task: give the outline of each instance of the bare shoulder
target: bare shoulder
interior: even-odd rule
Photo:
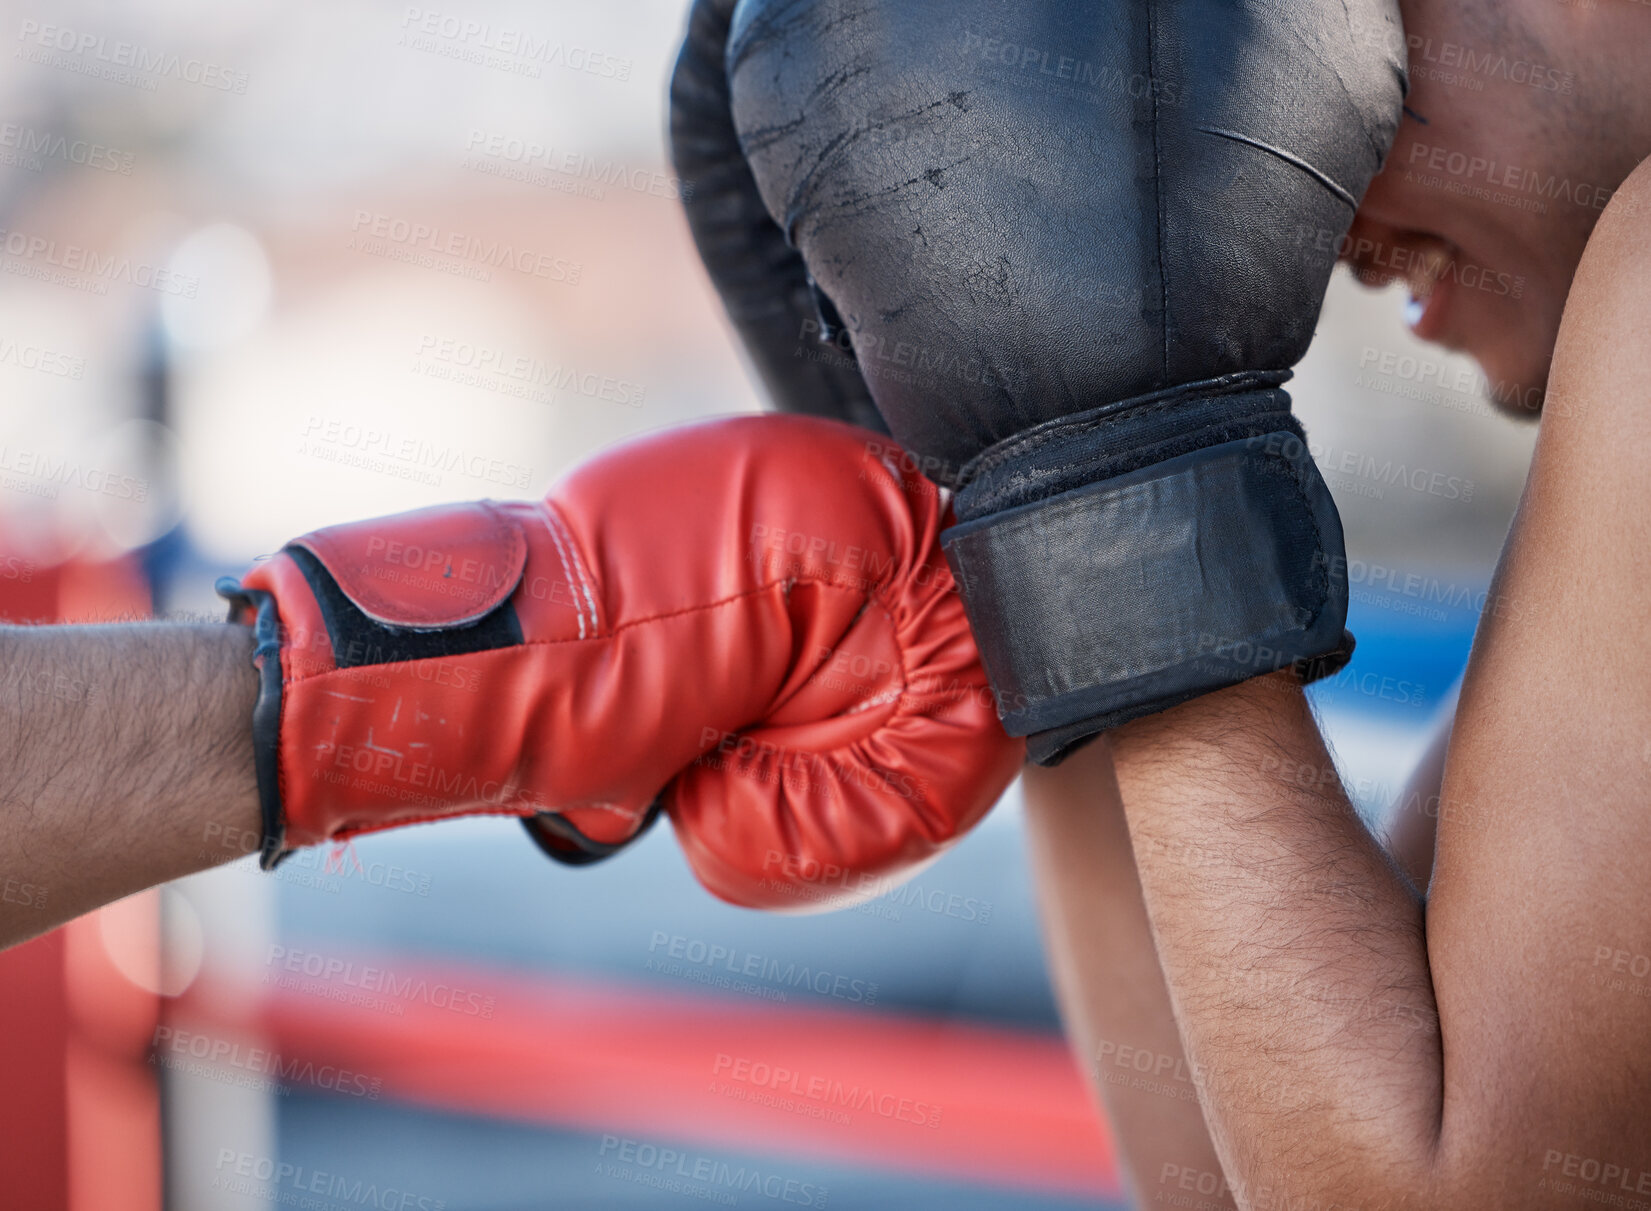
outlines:
[[[1561,345],[1601,334],[1647,338],[1646,325],[1642,322],[1651,303],[1651,158],[1641,163],[1620,186],[1604,210],[1586,248],[1573,284],[1560,337]]]
[[[1596,444],[1595,455],[1604,455],[1612,445],[1638,457],[1651,450],[1651,162],[1649,158],[1631,173],[1607,205],[1584,252],[1568,298],[1555,352],[1543,424]],[[1598,445],[1609,434],[1610,445]]]

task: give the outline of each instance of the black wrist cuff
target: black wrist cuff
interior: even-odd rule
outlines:
[[[284,848],[284,828],[278,769],[279,732],[282,692],[280,625],[274,596],[265,590],[244,589],[235,579],[226,576],[215,583],[216,592],[230,603],[229,622],[251,625],[256,640],[252,663],[260,675],[259,694],[254,706],[252,724],[255,770],[260,799],[262,834],[259,865],[266,871],[273,870],[294,851]]]
[[[1343,534],[1333,501],[1296,424],[1257,433],[1258,421],[1289,407],[1285,392],[1265,388],[1191,402],[1206,422],[1198,432],[1249,431],[1247,435],[1203,446],[1047,495],[1078,467],[1139,463],[1139,450],[1161,450],[1188,440],[1186,395],[1175,400],[1182,423],[1165,436],[1153,429],[1160,411],[1141,412],[1138,400],[1098,412],[1136,405],[1137,423],[1087,429],[1075,444],[1034,441],[982,472],[958,498],[976,491],[972,513],[942,537],[1006,726],[1011,735],[1032,736],[1031,759],[1050,765],[1091,734],[1289,665],[1308,677],[1335,671],[1350,653]],[[1018,502],[981,514],[978,505],[985,499]]]

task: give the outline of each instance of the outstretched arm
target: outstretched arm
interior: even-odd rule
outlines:
[[[0,887],[0,948],[15,944],[126,895],[257,850],[260,829],[250,723],[259,678],[251,665],[253,634],[243,626],[155,623],[133,625],[0,627]]]
[[[1364,828],[1339,788],[1288,774],[1330,763],[1301,692],[1275,674],[1122,727],[1110,739],[1151,920],[1188,1053],[1201,1074],[1211,1129],[1241,1205],[1552,1208],[1651,1196],[1651,1088],[1644,1080],[1651,1021],[1651,890],[1642,863],[1651,846],[1651,765],[1643,755],[1651,724],[1651,649],[1644,641],[1651,518],[1642,473],[1651,452],[1651,402],[1643,385],[1651,354],[1651,168],[1639,170],[1604,214],[1577,277],[1557,349],[1537,454],[1465,680],[1439,808],[1438,851],[1428,908]],[[1177,855],[1220,854],[1193,873]]]

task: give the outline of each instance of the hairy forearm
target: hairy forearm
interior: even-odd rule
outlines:
[[[1068,1035],[1093,1087],[1108,1112],[1121,1163],[1144,1207],[1170,1200],[1211,1210],[1234,1206],[1199,1103],[1200,1074],[1186,1059],[1153,941],[1106,740],[1101,737],[1056,768],[1030,767],[1023,778],[1030,846],[1053,980]]]
[[[0,627],[0,887],[0,947],[16,944],[114,899],[234,857],[237,851],[217,843],[224,835],[256,837],[259,819],[249,723],[258,681],[251,666],[252,634],[241,626],[154,624],[110,626]]]
[[[1214,1139],[1243,1205],[1275,1205],[1303,1198],[1344,1207],[1398,1205],[1425,1195],[1442,1112],[1442,1062],[1420,899],[1366,830],[1334,776],[1317,776],[1334,768],[1299,688],[1279,676],[1258,679],[1121,728],[1112,737],[1114,759],[1148,908],[1189,1056],[1201,1075]]]
[[[1651,952],[1651,900],[1641,866],[1650,846],[1651,649],[1642,643],[1651,531],[1642,478],[1651,436],[1642,380],[1651,349],[1651,161],[1619,189],[1583,256],[1560,332],[1534,464],[1475,638],[1436,803],[1426,805],[1439,836],[1424,920],[1419,894],[1390,867],[1347,803],[1299,689],[1273,675],[1119,728],[1113,755],[1161,959],[1188,1054],[1201,1072],[1207,1118],[1242,1205],[1346,1207],[1585,1207],[1651,1193],[1651,1086],[1645,1079],[1651,996],[1637,968]]]

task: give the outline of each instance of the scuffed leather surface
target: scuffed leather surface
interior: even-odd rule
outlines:
[[[1302,436],[1280,385],[1308,347],[1335,258],[1320,251],[1343,232],[1396,134],[1407,79],[1394,0],[738,0],[726,61],[735,127],[766,207],[846,326],[862,367],[894,355],[909,373],[868,379],[893,433],[956,489],[968,609],[1013,731],[1048,730],[1032,752],[1065,751],[1073,738],[1243,677],[1187,648],[1189,633],[1277,647],[1305,666],[1346,646],[1342,622],[1324,609],[1288,638],[1275,611],[1302,607],[1300,567],[1335,564],[1343,549],[1333,504],[1315,470],[1304,471],[1302,492],[1252,495],[1223,505],[1209,485],[1229,482],[1223,444],[1275,433]],[[1113,495],[1112,479],[1144,476],[1158,488]],[[1183,476],[1153,480],[1153,466],[1188,459]]]
[[[717,895],[743,905],[810,911],[877,896],[961,837],[990,807],[1018,769],[1025,747],[1004,734],[939,539],[951,516],[930,484],[904,471],[879,435],[814,418],[770,416],[703,422],[627,443],[580,466],[540,501],[448,508],[352,525],[322,546],[360,554],[346,565],[390,595],[399,581],[374,570],[400,566],[380,537],[415,543],[428,522],[429,548],[495,551],[514,567],[498,521],[525,541],[526,559],[506,604],[519,628],[519,641],[427,659],[345,663],[334,658],[319,602],[291,554],[281,552],[245,577],[244,589],[274,594],[283,629],[278,778],[288,847],[456,815],[555,813],[600,846],[630,841],[662,799],[696,875]],[[384,603],[386,617],[423,616],[441,568],[423,556],[436,581],[414,580],[408,604]]]
[[[1216,446],[954,527],[945,534],[945,550],[961,586],[1007,731],[1017,736],[1061,728],[1075,720],[1106,719],[1108,726],[1328,651],[1342,641],[1348,602],[1344,563],[1323,558],[1324,551],[1343,549],[1339,520],[1322,478],[1298,436],[1287,432]],[[1033,754],[1048,759],[1065,746]]]
[[[727,55],[735,126],[765,204],[844,319],[864,365],[870,353],[902,344],[912,350],[912,375],[871,384],[895,437],[918,454],[960,469],[981,451],[1037,423],[1113,401],[1241,371],[1288,369],[1306,351],[1334,262],[1301,232],[1343,232],[1398,129],[1405,78],[1393,0],[887,0],[739,0]],[[1019,48],[1013,68],[988,55],[989,41]],[[1062,59],[1097,82],[1058,79]],[[957,370],[975,363],[990,370],[985,386]]]
[[[827,340],[803,260],[766,211],[734,130],[725,65],[726,38],[735,0],[696,0],[670,87],[670,145],[675,171],[683,184],[684,208],[697,249],[774,407],[823,416],[887,432],[885,427],[846,339]]]

